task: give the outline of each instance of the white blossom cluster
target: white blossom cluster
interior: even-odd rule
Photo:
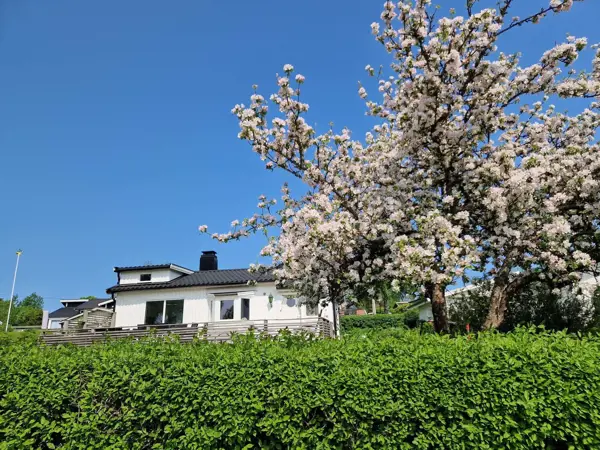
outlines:
[[[600,209],[600,149],[596,135],[600,121],[600,52],[596,47],[590,71],[575,74],[568,69],[587,48],[587,39],[570,37],[542,54],[536,64],[521,66],[520,55],[501,53],[496,46],[500,36],[522,25],[539,22],[545,15],[570,10],[574,0],[552,0],[547,8],[524,19],[509,17],[511,0],[500,1],[496,9],[473,10],[474,1],[467,2],[468,15],[436,18],[430,0],[385,2],[380,23],[371,24],[372,32],[392,57],[392,76],[384,77],[367,65],[367,75],[378,78],[379,101],[370,97],[361,84],[357,94],[365,100],[368,113],[380,122],[361,140],[353,139],[349,129],[319,134],[304,120],[310,106],[300,100],[300,86],[306,79],[286,63],[283,76],[277,77],[278,91],[267,101],[255,91],[249,105],[236,105],[233,110],[240,123],[240,138],[248,141],[270,170],[282,170],[303,181],[309,193],[293,197],[284,185],[279,210],[273,211],[275,201],[261,197],[256,216],[232,223],[231,232],[212,236],[223,242],[275,227],[280,229],[261,253],[271,257],[277,276],[306,296],[338,300],[348,294],[386,280],[396,286],[404,280],[422,285],[431,295],[437,330],[446,328],[444,288],[474,270],[494,279],[489,320],[493,327],[501,318],[510,290],[534,277],[572,277],[597,265]],[[579,114],[560,113],[550,102],[555,97],[588,99],[589,105]]]

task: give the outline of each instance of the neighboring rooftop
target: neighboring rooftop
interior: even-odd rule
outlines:
[[[48,318],[51,319],[67,318],[71,317],[75,315],[79,312],[76,308],[72,307],[64,307],[49,313]]]
[[[86,309],[91,309],[105,306],[113,302],[113,298],[97,298],[95,299],[83,299],[61,300],[61,302],[65,302],[67,305],[70,303],[76,303],[76,306],[66,306],[52,312],[48,314],[49,319],[68,318],[72,317],[77,314]]]
[[[271,282],[276,281],[271,270],[264,273],[252,273],[247,269],[225,269],[223,270],[202,270],[188,274],[167,282],[126,284],[113,286],[106,291],[110,294],[117,292],[154,289],[184,288],[188,287],[205,286],[232,285],[246,284],[250,281],[263,282]]]
[[[111,298],[98,298],[94,299],[91,299],[80,305],[74,308],[80,310],[88,309],[92,309],[98,307],[104,306],[109,303],[113,301]]]

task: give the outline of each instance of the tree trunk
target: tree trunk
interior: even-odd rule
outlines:
[[[445,295],[445,286],[437,283],[435,284],[429,284],[426,288],[430,299],[435,331],[439,333],[445,333],[449,331],[449,327]]]
[[[505,271],[499,274],[494,280],[494,282],[490,296],[490,305],[486,319],[483,325],[483,329],[497,329],[504,321],[508,303],[509,285],[510,287],[509,273]]]

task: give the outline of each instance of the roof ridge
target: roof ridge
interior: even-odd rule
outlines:
[[[164,262],[166,263],[154,264],[150,264],[127,266],[114,266],[112,270],[116,272],[125,271],[149,270],[158,269],[173,268],[183,269],[184,271],[188,271],[193,272],[193,270],[186,267],[182,265],[170,262]]]
[[[239,270],[250,271],[250,268],[231,268],[227,269],[219,269],[203,270],[199,270],[193,272],[195,273],[200,273],[215,272],[232,271]]]

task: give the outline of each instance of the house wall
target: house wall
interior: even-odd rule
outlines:
[[[140,275],[150,273],[152,276],[151,283],[160,282],[167,282],[183,275],[179,272],[169,269],[156,269],[154,270],[126,271],[120,273],[120,284],[131,284],[140,283]]]
[[[431,307],[431,303],[428,302],[418,307],[419,316],[419,320],[424,321],[429,321],[433,320],[433,316]]]
[[[115,327],[136,326],[144,323],[147,301],[184,300],[183,323],[197,323],[219,321],[220,300],[234,300],[234,320],[241,320],[241,306],[242,298],[250,298],[250,320],[292,319],[307,317],[305,305],[298,306],[298,300],[293,306],[289,306],[286,298],[275,287],[274,283],[264,283],[254,287],[244,286],[206,288],[201,287],[178,289],[146,290],[142,291],[122,292],[115,294],[116,299],[115,308],[116,318]],[[329,304],[326,308],[320,307],[321,316],[331,321],[333,317],[333,308]],[[269,305],[269,294],[273,294],[273,302]]]
[[[115,294],[115,310],[116,316],[115,327],[130,326],[136,326],[144,323],[146,307],[146,302],[151,301],[180,300],[184,300],[183,317],[183,323],[201,322],[205,322],[209,321],[208,305],[205,289],[199,288],[188,288],[184,289],[172,289],[150,290],[127,292],[122,292]]]
[[[261,289],[259,288],[257,293],[254,297],[250,297],[250,320],[279,319],[292,319],[310,317],[315,317],[307,315],[307,308],[305,304],[300,305],[301,301],[298,299],[289,299],[284,296],[273,286]],[[319,305],[319,310],[324,318],[332,321],[333,313],[332,306],[323,307]],[[273,299],[272,304],[269,303],[269,294],[273,294]]]
[[[60,322],[64,320],[64,318],[56,318],[54,319],[48,319],[47,328],[50,329],[60,329],[61,327]]]

